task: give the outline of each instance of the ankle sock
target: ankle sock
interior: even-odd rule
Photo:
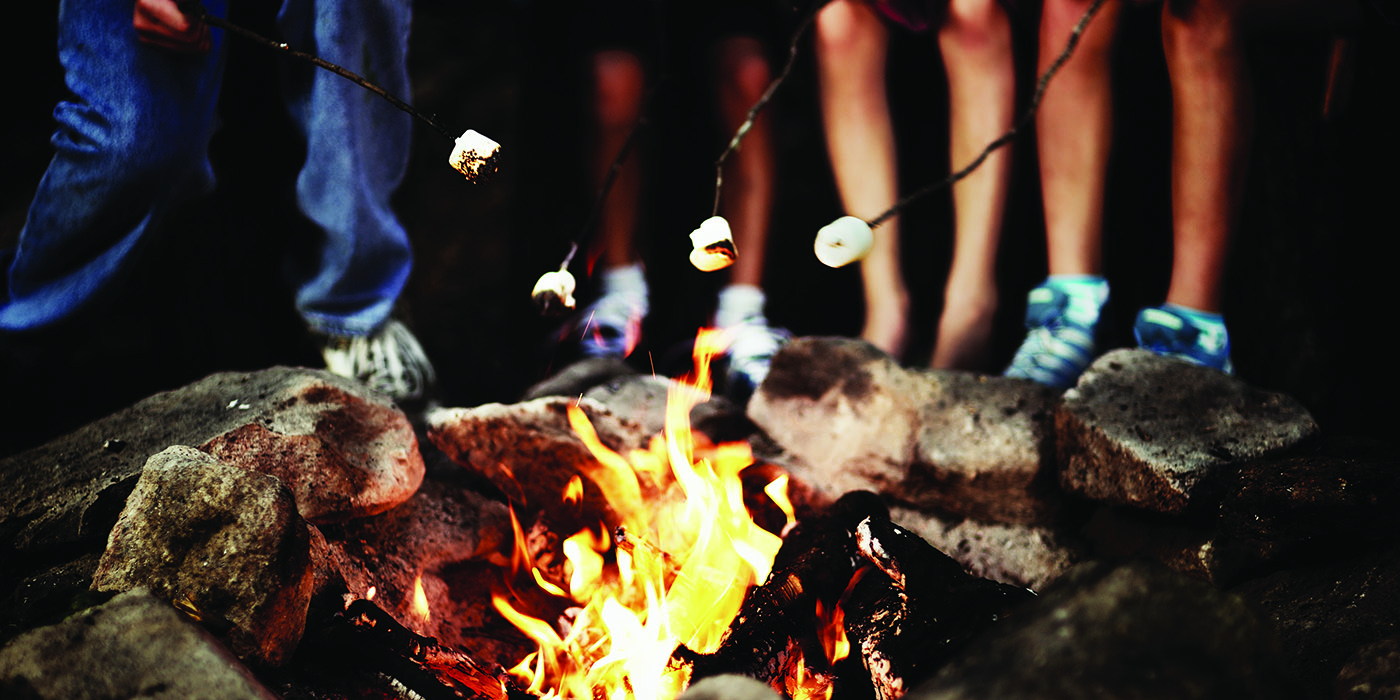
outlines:
[[[719,294],[715,315],[715,324],[721,328],[731,328],[755,317],[762,318],[766,297],[762,289],[754,285],[742,284],[727,285]]]
[[[627,265],[604,269],[600,276],[600,296],[611,296],[616,295],[627,299],[640,307],[642,315],[647,313],[649,290],[643,267],[640,262]]]
[[[1102,308],[1109,296],[1109,284],[1102,275],[1051,275],[1046,279],[1045,286],[1065,294],[1069,301],[1064,315],[1070,320],[1077,324],[1088,327],[1097,325]]]

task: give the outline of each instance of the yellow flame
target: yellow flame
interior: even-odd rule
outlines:
[[[430,621],[430,611],[428,601],[423,587],[421,574],[415,578],[412,601],[412,608],[416,615],[424,622]]]
[[[710,396],[710,359],[724,349],[722,333],[703,329],[695,341],[695,373],[669,390],[665,430],[644,450],[633,450],[625,457],[603,444],[581,407],[572,404],[567,411],[570,424],[597,461],[580,469],[598,487],[626,530],[626,541],[615,543],[587,528],[566,539],[562,547],[570,568],[567,595],[581,606],[563,637],[549,624],[522,612],[504,595],[492,595],[495,608],[539,647],[511,671],[538,695],[566,698],[656,698],[662,700],[679,695],[688,681],[686,669],[670,666],[671,655],[680,642],[701,653],[716,650],[750,587],[766,580],[782,539],[756,525],[744,505],[740,473],[754,461],[746,443],[704,449],[700,459],[689,423],[690,409]],[[781,508],[787,503],[784,478],[765,489]],[[516,572],[532,566],[522,544],[515,549]],[[537,584],[552,593],[559,590],[534,572]],[[512,511],[512,522],[519,542],[524,534]],[[657,502],[644,499],[644,492],[661,491]]]

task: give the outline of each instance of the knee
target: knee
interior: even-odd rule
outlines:
[[[720,91],[726,98],[735,100],[741,104],[748,105],[758,100],[766,90],[772,78],[771,68],[759,42],[751,38],[728,40],[720,49],[718,64],[718,82]]]
[[[844,56],[871,49],[882,28],[880,19],[869,6],[859,0],[834,0],[821,10],[817,18],[815,42],[818,53],[833,56]]]
[[[1237,40],[1237,29],[1238,3],[1233,0],[1170,0],[1164,4],[1162,19],[1163,46],[1169,61],[1175,59],[1179,61],[1211,57],[1234,50]]]
[[[1010,44],[1010,27],[1008,18],[998,0],[951,0],[946,4],[945,15],[938,32],[945,43],[950,41],[957,45],[974,46],[985,46],[991,44]]]
[[[132,177],[157,177],[181,170],[198,161],[200,141],[190,128],[176,128],[160,124],[155,115],[124,107],[120,102],[99,106],[81,102],[62,102],[54,112],[58,126],[53,138],[56,149],[70,158],[87,160],[95,167],[109,167],[118,169]]]
[[[593,59],[594,99],[594,111],[600,127],[606,129],[629,128],[639,116],[645,84],[645,70],[639,57],[628,51],[610,50],[597,53]]]

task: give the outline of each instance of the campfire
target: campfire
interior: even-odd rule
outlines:
[[[702,329],[695,342],[693,373],[669,386],[664,430],[644,447],[621,453],[606,445],[578,401],[566,406],[568,424],[590,454],[557,490],[525,489],[507,468],[501,490],[511,495],[509,513],[514,542],[495,570],[489,605],[535,647],[520,659],[482,659],[467,649],[451,649],[408,629],[431,618],[420,577],[415,579],[410,619],[397,621],[373,603],[373,589],[347,606],[339,632],[376,651],[350,650],[348,655],[374,665],[375,654],[395,657],[380,673],[392,687],[427,697],[672,699],[703,678],[734,673],[759,680],[785,698],[898,697],[978,631],[1008,614],[1030,592],[966,575],[960,566],[915,536],[892,524],[881,500],[870,493],[853,493],[798,523],[785,473],[756,463],[748,442],[716,444],[690,428],[691,410],[710,397],[710,361],[724,350],[722,332]],[[455,453],[449,437],[429,431],[449,455]]]
[[[58,615],[18,619],[27,631],[0,652],[0,687],[97,671],[105,685],[128,669],[120,664],[37,653],[51,671],[13,671],[16,657],[46,648],[45,636],[71,634],[100,650],[129,647],[102,635],[132,632],[136,645],[188,632],[193,649],[159,653],[162,669],[174,659],[221,658],[192,665],[262,682],[287,698],[667,698],[741,679],[778,698],[899,698],[926,681],[946,687],[978,673],[988,684],[1018,681],[1038,693],[1044,678],[1113,677],[1129,687],[1180,677],[1182,686],[1275,680],[1266,631],[1256,618],[1207,584],[1165,571],[1091,563],[1065,570],[1039,598],[1021,587],[1030,579],[966,573],[977,561],[955,543],[936,550],[917,520],[885,500],[916,496],[912,491],[886,494],[813,481],[811,466],[786,457],[749,428],[747,442],[725,443],[722,400],[709,401],[707,372],[721,336],[699,335],[692,374],[683,382],[634,375],[640,385],[665,388],[665,422],[649,398],[632,405],[590,388],[583,397],[555,391],[522,402],[430,411],[425,432],[437,449],[421,449],[406,416],[386,401],[325,373],[281,368],[246,375],[224,374],[155,398],[11,463],[1,474],[34,474],[13,465],[50,462],[66,482],[32,489],[28,480],[0,490],[8,561],[26,576],[25,591],[51,591],[49,600],[28,597],[25,612],[70,606],[66,591],[118,596],[57,625]],[[885,403],[874,366],[886,361],[845,341],[797,341],[782,357],[802,359],[800,376],[780,361],[758,400],[811,401],[810,396],[865,401],[864,422]],[[867,437],[793,406],[784,415],[826,434],[779,443],[828,451]],[[102,620],[135,612],[165,620],[158,631]],[[188,683],[193,670],[131,680],[131,687]],[[1351,467],[1345,484],[1387,483],[1390,472]],[[1218,665],[1185,664],[1170,649],[1208,649]],[[82,557],[71,565],[42,569],[67,551]],[[843,385],[814,393],[813,382],[828,375]],[[987,500],[959,496],[962,507],[987,509]],[[1004,697],[986,688],[965,697]],[[1046,511],[1018,505],[1009,515]]]

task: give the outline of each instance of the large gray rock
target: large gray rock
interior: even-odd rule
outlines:
[[[1066,490],[1095,500],[1170,513],[1185,511],[1197,487],[1211,472],[1284,450],[1317,433],[1318,426],[1303,405],[1285,395],[1257,390],[1228,375],[1137,349],[1111,351],[1096,361],[1064,396],[1055,414],[1060,485]]]
[[[279,367],[258,372],[215,374],[187,387],[156,395],[50,443],[0,461],[0,547],[11,547],[17,552],[40,552],[80,542],[102,544],[148,458],[172,445],[206,446],[234,462],[247,465],[265,464],[288,479],[303,496],[306,517],[319,520],[380,512],[407,498],[422,480],[423,467],[410,424],[393,405],[356,383],[322,371]]]
[[[1270,700],[1293,697],[1284,679],[1271,628],[1238,599],[1221,593],[1206,584],[1159,567],[1142,564],[1115,566],[1093,561],[1070,570],[1038,600],[1028,603],[971,645],[932,680],[908,693],[908,700],[1097,700],[1101,698],[1182,700],[1218,698]]]
[[[957,561],[970,573],[976,576],[1040,591],[1047,587],[1073,566],[1087,558],[1087,546],[1066,532],[1045,526],[986,523],[968,519],[952,522],[924,512],[900,507],[891,508],[891,520],[916,533],[932,545]]]
[[[863,341],[829,338],[803,338],[788,344],[775,356],[769,375],[748,405],[749,417],[806,468],[794,475],[834,499],[851,490],[871,490],[902,503],[992,522],[1031,523],[1052,520],[1059,503],[1052,478],[1042,469],[1052,451],[1050,427],[1055,391],[1028,382],[954,372],[905,370],[882,352]]]
[[[258,665],[279,665],[290,658],[304,630],[312,583],[309,528],[297,512],[291,492],[275,477],[224,464],[193,448],[176,446],[151,457],[110,536],[108,546],[94,575],[93,590],[114,592],[146,587],[159,597],[189,607],[215,628],[227,629],[220,635],[237,656]]]
[[[0,651],[0,697],[31,700],[108,700],[112,698],[148,698],[152,700],[273,700],[277,696],[261,685],[241,663],[203,629],[145,590],[135,590],[116,596],[103,605],[83,611],[58,624],[25,632]]]

